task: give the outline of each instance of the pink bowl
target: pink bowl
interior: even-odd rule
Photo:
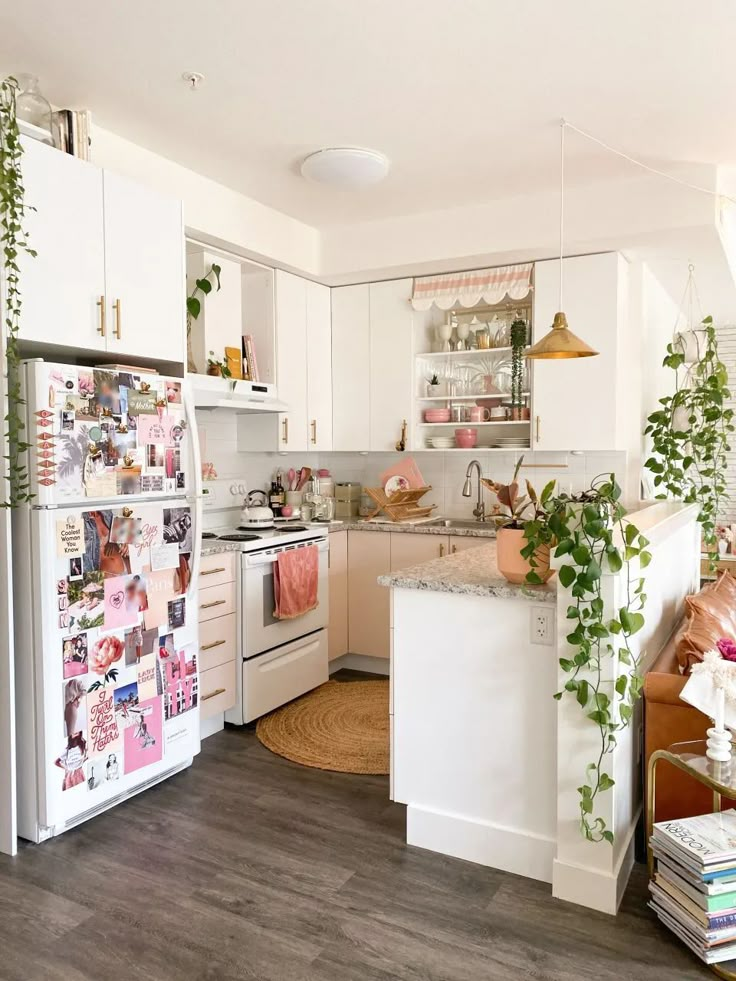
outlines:
[[[457,429],[455,432],[455,441],[458,448],[462,448],[471,449],[475,447],[477,443],[477,430],[473,429]]]
[[[428,409],[430,410],[425,410],[424,415],[425,422],[430,423],[443,423],[451,421],[451,413],[449,409]]]

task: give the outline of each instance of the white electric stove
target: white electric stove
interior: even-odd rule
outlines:
[[[304,525],[294,522],[276,522],[273,528],[261,529],[239,529],[240,513],[246,491],[244,481],[220,479],[203,483],[203,546],[223,544],[236,547],[240,553],[239,574],[239,626],[241,669],[238,673],[238,699],[235,707],[226,713],[226,721],[241,725],[249,722],[327,681],[329,676],[327,634],[329,612],[328,581],[328,530],[326,526]],[[319,553],[318,607],[298,618],[282,620],[274,617],[273,569],[279,554],[287,550],[315,546]]]

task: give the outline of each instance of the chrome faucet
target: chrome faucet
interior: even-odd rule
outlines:
[[[477,498],[477,502],[476,506],[473,510],[473,514],[477,521],[481,522],[485,521],[485,508],[482,496],[482,488],[481,484],[482,470],[481,466],[478,460],[474,459],[469,464],[466,471],[466,477],[462,492],[463,497],[471,497],[472,489],[472,482],[471,477],[473,468],[477,468],[478,479]]]

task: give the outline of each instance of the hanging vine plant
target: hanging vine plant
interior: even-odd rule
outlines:
[[[546,500],[546,517],[527,522],[524,529],[527,542],[522,552],[532,567],[526,581],[536,584],[542,581],[535,571],[535,557],[542,546],[554,547],[554,555],[565,559],[558,572],[560,585],[570,590],[572,601],[566,611],[571,630],[565,638],[575,653],[558,661],[567,678],[563,689],[554,696],[558,701],[566,695],[575,698],[586,718],[599,730],[599,748],[596,757],[587,765],[584,780],[578,788],[581,832],[590,842],[614,841],[614,833],[595,809],[599,795],[615,786],[605,763],[616,744],[617,733],[629,725],[643,683],[638,671],[638,658],[630,638],[644,627],[645,583],[643,577],[629,575],[630,562],[636,560],[641,570],[651,562],[647,539],[627,519],[620,501],[621,490],[613,474],[596,478],[586,492],[572,496],[565,494]],[[613,618],[607,616],[602,589],[602,574],[605,569],[617,574],[626,568],[626,600]],[[612,662],[618,665],[614,682],[608,669]]]
[[[510,335],[512,370],[511,399],[512,409],[519,410],[523,407],[523,387],[524,371],[523,354],[527,341],[527,322],[523,319],[518,317],[511,322]]]
[[[6,457],[8,461],[9,491],[2,502],[2,507],[12,507],[31,499],[27,457],[29,444],[25,439],[25,425],[23,421],[19,366],[20,361],[18,341],[22,303],[20,284],[19,256],[24,253],[35,258],[36,252],[28,245],[28,237],[24,230],[26,212],[33,209],[26,204],[21,169],[22,148],[16,114],[17,81],[9,76],[0,82],[0,241],[2,245],[2,304],[6,337],[7,407],[5,422]]]
[[[674,394],[660,399],[661,408],[649,415],[645,435],[651,435],[653,454],[644,465],[654,476],[654,486],[660,489],[657,498],[673,497],[685,502],[699,505],[699,520],[704,545],[711,555],[711,565],[715,564],[718,515],[728,499],[726,476],[734,413],[726,404],[730,397],[727,369],[719,357],[716,330],[710,316],[703,319],[697,347],[698,360],[688,366],[686,359],[687,344],[682,342],[682,335],[668,345],[663,365],[675,371],[676,387]]]

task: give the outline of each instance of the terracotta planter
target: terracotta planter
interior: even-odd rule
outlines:
[[[523,529],[505,528],[499,528],[497,534],[497,563],[499,571],[508,581],[517,584],[525,583],[527,575],[532,569],[529,561],[520,553],[527,543],[525,538]],[[536,565],[535,571],[545,583],[552,576],[553,572],[549,565],[550,554],[548,546],[540,546],[535,555]]]
[[[207,370],[207,374],[211,376],[221,376],[221,370],[219,366],[208,366]]]

